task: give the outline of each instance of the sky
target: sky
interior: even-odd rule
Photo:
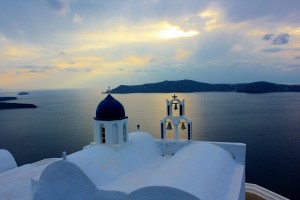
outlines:
[[[52,89],[75,88],[106,88],[110,85],[113,89],[119,85],[132,85],[170,80],[178,80],[187,79],[210,83],[241,83],[259,81],[266,81],[278,83],[300,84],[300,0],[294,0],[200,0],[53,0],[0,0],[0,89]]]

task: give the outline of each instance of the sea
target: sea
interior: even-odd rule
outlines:
[[[251,94],[228,92],[206,92],[202,93],[176,93],[179,99],[185,99],[186,115],[193,123],[193,140],[246,143],[247,147],[246,154],[246,182],[257,184],[286,197],[292,199],[300,199],[300,93],[281,93]],[[47,158],[60,157],[63,150],[70,154],[79,150],[93,141],[93,119],[98,103],[107,96],[99,90],[95,89],[68,89],[64,90],[39,90],[29,91],[29,95],[18,96],[16,90],[0,90],[0,96],[15,96],[19,99],[10,102],[29,103],[37,105],[38,109],[24,109],[0,110],[0,148],[9,150],[15,158],[18,166],[38,161]],[[139,93],[137,94],[111,94],[122,103],[129,120],[129,132],[136,131],[139,124],[141,130],[151,133],[156,138],[160,138],[160,120],[166,116],[166,99],[171,99],[174,93],[153,93],[147,94]],[[179,135],[183,139],[187,138],[186,131],[180,131]],[[172,132],[168,130],[168,137],[172,136]]]

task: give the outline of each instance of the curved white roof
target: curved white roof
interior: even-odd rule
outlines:
[[[32,188],[33,194],[33,200],[44,200],[59,199],[63,199],[64,195],[68,194],[68,199],[92,199],[97,191],[96,187],[94,185],[88,177],[74,164],[70,162],[62,160],[63,161],[58,161],[51,164],[45,168],[40,177],[39,181],[33,184]]]
[[[102,191],[98,190],[92,182],[78,166],[68,161],[63,160],[61,161],[57,161],[51,164],[45,168],[40,177],[39,181],[33,181],[32,188],[32,199],[35,200],[67,200],[65,199],[79,200],[88,199],[86,200],[99,199],[107,199],[105,200],[122,199],[126,194],[119,192],[112,192]]]
[[[17,167],[17,165],[14,158],[13,157],[10,152],[4,149],[0,149],[0,173]]]
[[[146,185],[156,185],[167,186],[177,188],[194,195],[201,199],[211,200],[224,199],[227,195],[231,185],[232,178],[235,174],[235,170],[238,165],[231,155],[223,149],[213,144],[202,142],[196,142],[184,147],[173,156],[161,167],[154,172]]]
[[[198,198],[190,194],[179,189],[163,186],[148,186],[150,187],[145,187],[134,191],[132,192],[124,198],[121,200],[199,200]]]
[[[114,148],[102,145],[97,145],[71,155],[67,158],[72,162],[76,163],[90,178],[99,189],[111,191],[119,191],[127,193],[133,192],[139,189],[151,186],[162,186],[174,188],[184,191],[202,199],[212,200],[223,199],[230,199],[232,188],[235,181],[235,177],[238,177],[237,185],[243,176],[239,170],[241,166],[244,170],[244,166],[236,162],[231,154],[219,146],[206,142],[200,142],[194,141],[188,145],[182,148],[173,156],[169,155],[163,156],[154,139],[150,134],[142,132],[130,133],[130,142],[122,146]]]
[[[129,135],[130,141],[122,146],[117,146],[114,148],[104,145],[96,145],[91,147],[75,153],[68,156],[68,160],[74,163],[80,167],[94,183],[98,187],[99,187],[115,180],[121,176],[140,167],[141,166],[152,161],[161,155],[160,149],[158,148],[152,135],[142,132],[137,132]]]
[[[38,181],[33,181],[34,199],[43,199],[47,200],[55,197],[55,199],[123,199],[127,200],[138,199],[162,199],[180,199],[180,197],[191,200],[201,199],[210,200],[228,200],[239,199],[240,191],[240,186],[243,181],[244,165],[238,163],[230,153],[222,148],[209,142],[188,142],[187,145],[178,150],[174,155],[163,155],[154,138],[150,134],[143,132],[130,133],[130,141],[125,144],[112,146],[100,145],[93,145],[81,151],[75,153],[68,156],[67,161],[61,161],[55,162],[46,167]]]

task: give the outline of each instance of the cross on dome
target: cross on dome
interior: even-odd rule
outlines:
[[[177,96],[175,94],[172,96],[174,100],[175,98],[176,100]]]

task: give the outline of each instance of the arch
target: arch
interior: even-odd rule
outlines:
[[[175,103],[181,104],[181,101],[178,99],[174,99],[170,100],[170,103],[173,104],[175,100]]]
[[[105,126],[102,122],[102,124],[100,124],[100,143],[104,143],[105,145],[106,141],[106,131]]]
[[[112,141],[111,139],[112,143],[110,144],[118,144],[119,143],[118,140],[118,125],[114,123],[112,126],[112,136],[111,134],[112,139],[111,137]]]
[[[123,143],[126,143],[127,141],[127,131],[126,122],[124,122],[123,125]]]
[[[174,130],[175,126],[173,122],[171,121],[173,120],[166,120],[164,124],[165,132],[165,139],[173,139],[174,135]],[[168,127],[169,125],[171,129],[168,129]]]
[[[184,118],[180,119],[180,120],[178,124],[178,127],[179,139],[188,139],[188,126],[189,122],[185,119]]]
[[[160,125],[161,131],[161,139],[165,139],[165,127],[164,129],[165,125],[165,122],[161,120],[161,127]]]
[[[167,106],[168,109],[167,109],[169,113],[168,112],[168,116],[175,116],[173,117],[181,116],[183,115],[182,108],[183,110],[182,102],[178,99],[172,99]]]

